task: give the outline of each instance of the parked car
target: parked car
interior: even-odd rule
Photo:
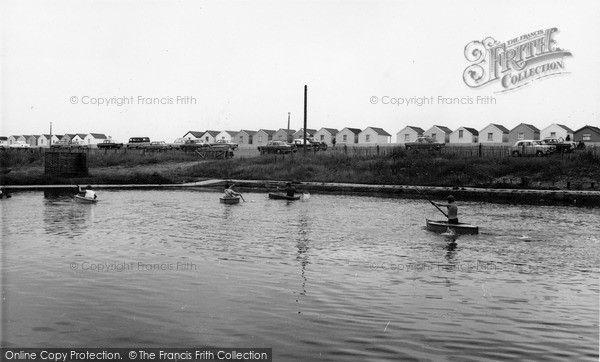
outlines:
[[[215,147],[227,147],[233,150],[237,149],[238,148],[238,144],[234,142],[227,140],[216,140],[215,142],[210,144],[210,146]]]
[[[556,147],[556,152],[559,153],[569,153],[574,151],[577,147],[577,143],[569,141],[564,141],[564,138],[559,138],[547,137],[541,140],[544,144],[551,145],[555,147]]]
[[[190,139],[185,141],[185,143],[180,146],[181,151],[182,150],[195,150],[203,148],[207,148],[211,145],[207,143],[202,140],[198,139],[194,140],[195,139]]]
[[[85,143],[82,141],[71,141],[70,148],[85,149],[89,148],[89,145]]]
[[[16,141],[16,142],[9,145],[9,148],[30,148],[30,145],[24,141]]]
[[[70,148],[70,142],[66,140],[59,140],[51,144],[50,148],[52,149],[59,148]]]
[[[119,143],[112,140],[105,140],[101,143],[98,143],[97,146],[100,149],[119,149],[123,147],[123,143]]]
[[[86,149],[90,147],[85,143],[76,141],[75,141],[59,140],[52,144],[50,148],[53,149]]]
[[[306,140],[306,144],[307,150],[319,150],[321,146],[317,143],[309,140]],[[295,147],[299,149],[303,149],[305,144],[303,139],[293,139],[292,144],[296,146]]]
[[[539,140],[520,140],[513,145],[511,149],[511,154],[515,157],[524,156],[528,155],[531,156],[536,155],[534,156],[540,157],[546,155],[551,154],[556,151],[556,146],[546,144]]]
[[[423,150],[438,151],[444,148],[445,146],[444,144],[437,141],[428,136],[419,136],[415,142],[409,142],[405,143],[406,150]]]
[[[167,150],[171,148],[165,141],[154,141],[149,144],[142,147],[146,150],[159,151],[163,151]]]
[[[283,141],[270,141],[264,146],[259,146],[258,149],[261,154],[269,153],[282,154],[291,153],[296,151],[296,147]]]
[[[180,149],[183,144],[185,144],[186,140],[187,139],[182,138],[178,138],[173,141],[175,142],[168,144],[174,149]]]
[[[130,149],[132,148],[136,149],[141,148],[150,144],[151,142],[149,137],[130,137],[129,142],[126,146],[126,148]]]
[[[328,146],[327,143],[323,142],[313,141],[313,143],[318,145],[320,150],[324,151],[327,150]]]

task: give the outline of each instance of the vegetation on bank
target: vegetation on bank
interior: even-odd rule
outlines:
[[[190,167],[190,175],[195,177],[210,178],[255,179],[351,183],[403,185],[417,185],[457,187],[489,187],[540,188],[565,187],[567,182],[574,186],[594,182],[597,188],[600,178],[600,158],[591,154],[582,153],[575,157],[562,158],[558,155],[540,158],[532,157],[515,158],[511,157],[482,158],[476,157],[468,158],[448,155],[436,156],[425,154],[409,154],[400,149],[390,155],[382,156],[352,157],[337,153],[322,153],[288,156],[264,156],[253,159],[235,159],[207,162]]]
[[[43,157],[42,153],[10,152],[0,152],[0,164],[3,170],[11,167],[28,169],[23,172],[13,172],[2,176],[2,184],[8,185],[27,184],[66,184],[83,183],[106,184],[158,184],[177,183],[209,178],[254,179],[264,180],[330,182],[349,183],[444,186],[457,187],[528,188],[590,188],[593,182],[598,189],[600,182],[600,158],[594,153],[584,151],[562,158],[559,154],[541,158],[531,157],[462,157],[450,155],[413,154],[399,148],[384,155],[355,156],[334,152],[323,152],[289,155],[265,155],[258,157],[199,161],[195,154],[173,153],[91,153],[88,158],[89,177],[75,179],[51,177],[43,174]]]

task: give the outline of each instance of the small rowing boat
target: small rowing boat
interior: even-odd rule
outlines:
[[[93,198],[90,198],[78,195],[75,195],[75,201],[81,203],[92,204],[97,203],[98,200]]]
[[[478,226],[473,225],[464,223],[450,224],[445,221],[438,221],[426,219],[426,225],[427,229],[439,233],[444,233],[448,231],[451,231],[458,235],[469,234],[474,235],[478,234],[479,229]]]
[[[287,194],[283,193],[269,193],[269,198],[272,199],[276,199],[295,200],[299,200],[301,197],[301,195],[288,196]]]
[[[220,203],[227,204],[239,204],[240,202],[240,197],[233,197],[225,196],[220,198]]]

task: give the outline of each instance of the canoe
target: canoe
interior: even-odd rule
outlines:
[[[447,221],[439,221],[426,219],[426,225],[427,229],[439,233],[444,233],[450,230],[457,234],[463,235],[464,234],[469,234],[474,235],[478,234],[479,229],[478,226],[473,225],[465,223],[451,224],[447,223]]]
[[[75,201],[77,202],[89,204],[97,203],[98,200],[96,199],[84,197],[79,195],[75,195]]]
[[[225,196],[220,198],[220,203],[227,204],[239,204],[240,202],[240,197],[229,197]]]
[[[299,200],[301,196],[302,195],[288,196],[284,193],[269,193],[269,198],[272,199],[276,199],[295,200]]]

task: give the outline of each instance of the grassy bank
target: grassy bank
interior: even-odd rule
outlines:
[[[89,177],[76,179],[49,177],[43,174],[43,155],[23,152],[13,152],[0,155],[1,168],[15,167],[14,172],[2,176],[2,184],[62,184],[79,183],[112,184],[177,183],[209,178],[256,179],[350,183],[408,185],[509,188],[556,188],[589,189],[593,182],[596,189],[600,187],[600,158],[592,153],[582,152],[564,159],[557,155],[541,158],[527,157],[520,158],[506,157],[462,157],[447,155],[408,154],[401,148],[382,156],[351,156],[340,153],[324,152],[281,156],[269,155],[252,158],[236,158],[224,160],[200,161],[194,154],[172,153],[118,153],[92,154],[88,157]]]
[[[434,157],[429,155],[407,154],[401,149],[393,154],[383,157],[350,157],[339,154],[320,153],[307,155],[261,157],[250,161],[237,159],[204,163],[190,167],[190,176],[208,178],[259,179],[352,183],[403,185],[454,186],[465,187],[553,188],[565,188],[568,182],[572,187],[589,187],[593,181],[597,188],[600,181],[600,160],[583,153],[576,157],[565,159],[559,157],[529,158],[464,158],[452,156]]]

